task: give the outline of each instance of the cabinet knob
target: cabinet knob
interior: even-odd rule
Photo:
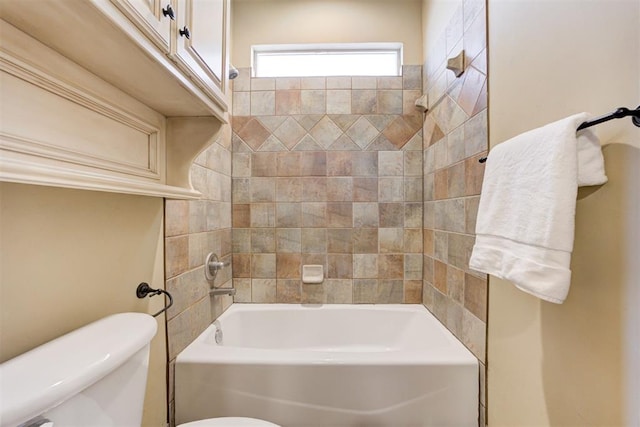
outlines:
[[[180,36],[183,36],[187,38],[188,39],[190,39],[190,32],[187,26],[185,26],[181,29],[179,29],[179,32]]]
[[[171,20],[175,20],[175,15],[173,10],[170,4],[169,4],[166,6],[167,7],[162,9],[162,12],[165,17],[169,17]]]

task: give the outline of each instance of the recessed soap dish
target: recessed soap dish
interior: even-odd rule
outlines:
[[[323,265],[303,265],[302,272],[302,279],[303,283],[310,284],[317,284],[322,283],[324,278]]]

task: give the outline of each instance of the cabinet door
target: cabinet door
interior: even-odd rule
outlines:
[[[150,40],[168,54],[170,47],[171,21],[175,19],[176,14],[169,0],[111,0]]]
[[[177,18],[177,25],[175,37],[175,49],[172,47],[172,56],[177,63],[182,68],[204,89],[224,103],[224,95],[226,91],[227,78],[226,74],[227,68],[227,36],[228,26],[229,0],[177,0],[176,6]]]

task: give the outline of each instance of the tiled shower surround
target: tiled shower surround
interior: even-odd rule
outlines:
[[[464,0],[427,56],[424,66],[423,85],[428,96],[430,107],[424,122],[424,263],[423,301],[426,307],[474,353],[481,363],[480,373],[481,383],[481,425],[484,425],[485,405],[484,386],[485,370],[487,306],[487,275],[469,269],[468,264],[475,237],[475,223],[484,169],[478,159],[486,155],[488,147],[487,128],[487,90],[486,13],[484,0]],[[465,52],[465,72],[457,79],[452,72],[445,69],[446,59],[457,55],[463,48]]]
[[[416,303],[422,302],[422,232],[423,184],[422,113],[414,108],[414,102],[421,94],[422,66],[405,66],[401,77],[250,78],[248,69],[242,69],[234,82],[232,127],[233,175],[232,191],[233,259],[233,283],[237,290],[235,302],[290,303]],[[301,271],[304,264],[324,265],[325,279],[323,284],[302,284]]]
[[[206,279],[204,273],[204,264],[207,253],[214,252],[224,261],[231,261],[231,142],[230,127],[227,125],[214,143],[197,157],[190,170],[193,187],[204,195],[200,200],[165,200],[165,265],[166,289],[173,296],[174,304],[167,312],[167,336],[169,367],[169,389],[168,393],[170,426],[174,426],[174,391],[173,386],[175,357],[210,325],[233,302],[230,296],[209,296],[210,283]],[[231,268],[221,270],[213,283],[215,287],[231,287]]]

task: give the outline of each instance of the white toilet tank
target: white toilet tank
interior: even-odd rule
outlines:
[[[149,344],[157,329],[156,320],[149,315],[140,313],[120,313],[103,318],[23,354],[0,365],[0,427],[30,426],[77,427],[139,427],[141,423],[149,358]]]

